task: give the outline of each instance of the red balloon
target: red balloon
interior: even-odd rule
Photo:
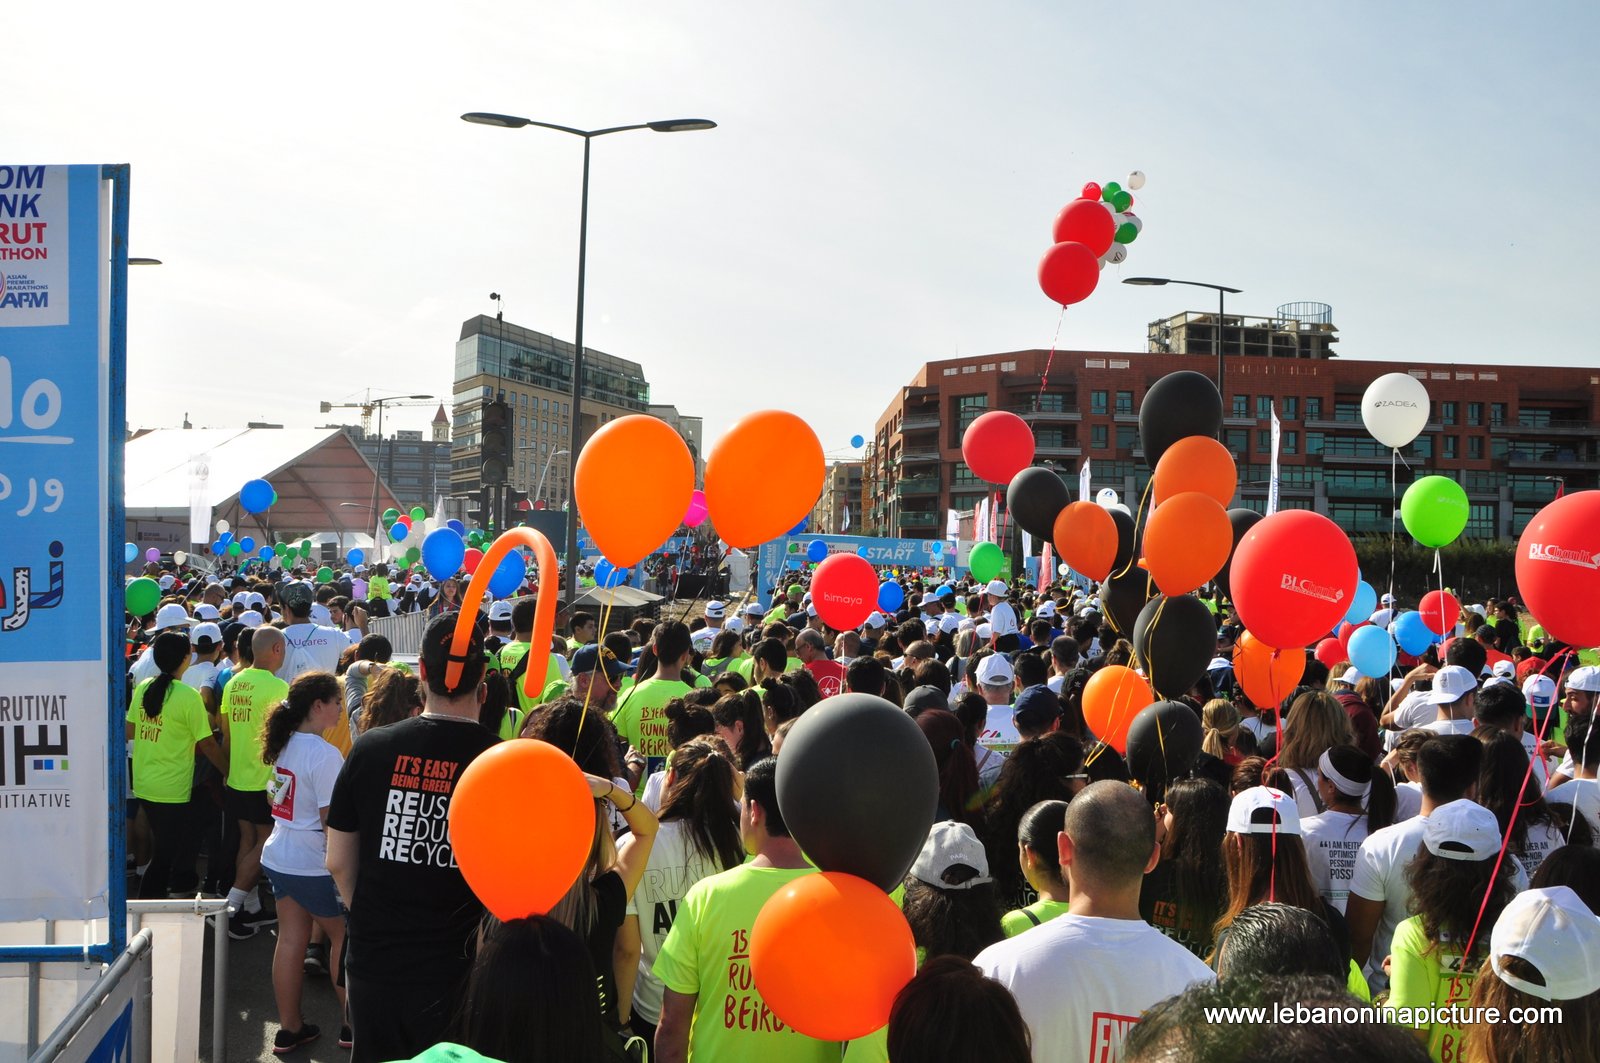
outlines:
[[[403,524],[406,528],[411,529],[413,522],[413,518],[408,514],[403,514],[397,518],[396,523]]]
[[[470,574],[474,573],[479,565],[483,557],[483,551],[475,548],[470,548],[465,551],[463,566],[464,571]]]
[[[1109,249],[1114,240],[1116,224],[1110,212],[1099,203],[1083,199],[1078,199],[1068,203],[1060,212],[1054,224],[1053,236],[1056,243],[1076,241],[1085,245],[1097,258]]]
[[[1330,631],[1343,618],[1359,580],[1359,569],[1354,549],[1345,533],[1328,518],[1307,510],[1287,510],[1265,518],[1248,531],[1236,549],[1230,571],[1230,584],[1239,618],[1256,637],[1268,646],[1286,649],[1303,647]]]
[[[1035,451],[1035,439],[1031,429],[1022,418],[1008,411],[996,410],[979,416],[967,427],[962,440],[963,459],[979,478],[995,484],[1007,484],[1020,472],[1032,464]]]
[[[1347,650],[1337,637],[1328,637],[1318,643],[1315,652],[1316,659],[1331,670],[1341,663],[1347,661]]]
[[[852,630],[863,624],[876,609],[880,587],[877,575],[871,564],[854,553],[832,554],[818,564],[813,575],[811,587],[813,601],[819,618],[830,627],[842,631]]]
[[[1515,570],[1519,593],[1530,612],[1550,637],[1583,648],[1600,645],[1600,611],[1594,604],[1600,597],[1600,491],[1573,492],[1546,505],[1531,520],[1518,541]]]
[[[1081,199],[1090,200],[1097,202],[1101,199],[1102,191],[1101,184],[1091,181],[1084,185],[1081,194]]]
[[[1368,626],[1368,622],[1364,620],[1361,624],[1353,625],[1347,622],[1341,624],[1338,630],[1337,639],[1347,655],[1348,653],[1348,644],[1352,634],[1361,627]]]
[[[1461,612],[1461,607],[1458,599],[1448,591],[1436,590],[1428,593],[1420,600],[1418,610],[1426,627],[1436,634],[1443,635],[1453,630]]]
[[[1041,259],[1038,270],[1040,287],[1051,301],[1066,305],[1076,304],[1091,295],[1098,283],[1100,270],[1098,258],[1084,243],[1070,241],[1055,244]]]

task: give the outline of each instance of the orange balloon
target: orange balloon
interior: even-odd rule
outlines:
[[[1164,595],[1172,596],[1186,594],[1197,589],[1217,574],[1227,562],[1233,546],[1232,526],[1225,510],[1211,497],[1196,491],[1187,491],[1171,497],[1157,507],[1146,523],[1142,545],[1151,577]]]
[[[1304,673],[1306,661],[1304,651],[1300,649],[1281,650],[1267,645],[1246,631],[1240,637],[1234,648],[1233,661],[1235,677],[1253,704],[1274,709],[1297,688]]]
[[[1120,753],[1125,751],[1128,728],[1139,711],[1155,701],[1155,696],[1147,681],[1132,669],[1125,666],[1113,665],[1097,670],[1085,686],[1081,700],[1085,723],[1096,736]]]
[[[574,471],[574,491],[580,519],[602,555],[620,568],[636,564],[662,545],[681,525],[695,487],[695,463],[686,443],[670,425],[657,418],[639,414],[623,416],[602,426],[581,448]]]
[[[586,865],[595,838],[596,806],[584,775],[572,759],[555,746],[534,739],[512,739],[486,750],[464,770],[449,801],[449,840],[456,863],[476,896],[501,921],[545,913],[566,894]]]
[[[721,539],[735,548],[749,548],[787,533],[811,512],[821,494],[826,472],[822,447],[812,428],[800,417],[784,411],[767,410],[748,414],[733,425],[712,450],[706,465],[704,490],[710,520]],[[678,513],[680,519],[687,505],[687,497]]]
[[[862,878],[835,871],[799,877],[780,889],[763,906],[752,927],[749,944],[753,979],[762,999],[783,1022],[805,1035],[822,1041],[845,1041],[868,1035],[886,1025],[894,998],[916,973],[916,948],[906,917],[884,892]]]
[[[1172,444],[1160,457],[1153,474],[1152,489],[1158,507],[1169,499],[1185,492],[1199,492],[1212,498],[1225,509],[1231,503],[1237,487],[1237,469],[1232,455],[1222,443],[1208,436],[1187,436]]]
[[[1118,549],[1118,533],[1115,521],[1104,507],[1091,502],[1079,501],[1068,504],[1058,515],[1054,523],[1052,538],[1058,554],[1070,567],[1096,581],[1104,580],[1110,573]]]

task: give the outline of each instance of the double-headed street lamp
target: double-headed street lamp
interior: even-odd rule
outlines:
[[[532,120],[528,118],[494,113],[472,112],[461,116],[463,120],[471,123],[517,129],[530,126],[553,130],[581,137],[584,143],[577,285],[577,302],[571,400],[570,452],[574,460],[582,445],[580,416],[582,401],[584,354],[583,333],[586,257],[587,215],[591,142],[596,137],[620,132],[646,129],[666,133],[714,129],[717,123],[704,119],[676,119],[588,130]],[[576,584],[577,538],[578,512],[575,499],[575,475],[569,475],[566,488],[567,508],[565,555],[567,562],[563,584],[563,598],[569,602],[575,600]]]
[[[1239,294],[1243,290],[1215,284],[1166,278],[1144,277],[1125,278],[1123,283],[1140,286],[1163,286],[1169,284],[1176,284],[1206,288],[1217,291],[1219,300],[1219,313],[1214,341],[1217,363],[1215,383],[1220,397],[1226,402],[1223,391],[1224,385],[1224,363],[1222,337],[1225,309],[1225,294]]]

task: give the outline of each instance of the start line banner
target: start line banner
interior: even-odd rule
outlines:
[[[927,539],[878,538],[826,534],[785,537],[761,544],[758,551],[756,598],[763,610],[771,609],[773,593],[789,559],[805,562],[807,546],[818,539],[827,546],[830,554],[854,552],[879,569],[898,567],[914,569],[952,567],[957,563],[956,543]]]

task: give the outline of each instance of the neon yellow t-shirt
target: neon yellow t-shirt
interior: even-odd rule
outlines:
[[[549,686],[562,677],[557,663],[558,655],[552,652],[546,672],[545,683],[539,694],[531,698],[524,693],[523,686],[524,675],[510,675],[523,660],[531,648],[529,643],[519,641],[506,644],[500,651],[500,661],[506,680],[514,689],[519,707],[525,713],[550,699],[548,695]]]
[[[133,753],[133,791],[139,799],[165,804],[180,804],[190,800],[194,768],[195,746],[211,735],[211,728],[198,691],[180,682],[173,682],[168,690],[158,717],[150,719],[142,707],[144,693],[154,679],[142,681],[135,689],[125,719],[135,725]]]
[[[273,769],[262,761],[261,738],[268,712],[287,697],[289,684],[271,672],[253,667],[235,674],[224,689],[220,710],[229,743],[229,768],[226,785],[237,791],[265,791]]]
[[[1068,914],[1069,906],[1067,902],[1041,898],[1028,906],[1007,912],[1001,919],[1001,926],[1006,937],[1012,937],[1061,915]]]
[[[680,681],[651,678],[637,683],[619,695],[619,703],[610,718],[620,734],[647,759],[647,767],[642,778],[664,767],[666,758],[671,749],[666,733],[667,721],[663,711],[668,701],[686,696],[691,690],[690,686]]]
[[[1464,963],[1460,946],[1453,942],[1433,943],[1425,935],[1420,916],[1413,916],[1400,922],[1396,928],[1390,949],[1391,973],[1389,1007],[1445,1007],[1451,1001],[1464,1010],[1470,997],[1477,965]],[[1427,1048],[1434,1061],[1455,1060],[1460,1056],[1463,1032],[1460,1028],[1443,1024],[1428,1026]]]
[[[391,598],[390,584],[386,577],[381,575],[373,575],[368,582],[368,598],[372,600],[387,600]]]
[[[516,709],[508,707],[501,721],[499,729],[498,736],[503,742],[516,738],[519,732],[522,721],[522,714]]]
[[[750,930],[763,905],[784,885],[804,875],[816,873],[811,869],[759,868],[746,864],[697,882],[679,904],[675,919],[654,963],[653,972],[669,990],[697,996],[690,1032],[689,1057],[695,1063],[743,1063],[752,1059],[770,1063],[839,1063],[839,1044],[807,1038],[788,1026],[763,1002],[751,975],[749,942]]]

